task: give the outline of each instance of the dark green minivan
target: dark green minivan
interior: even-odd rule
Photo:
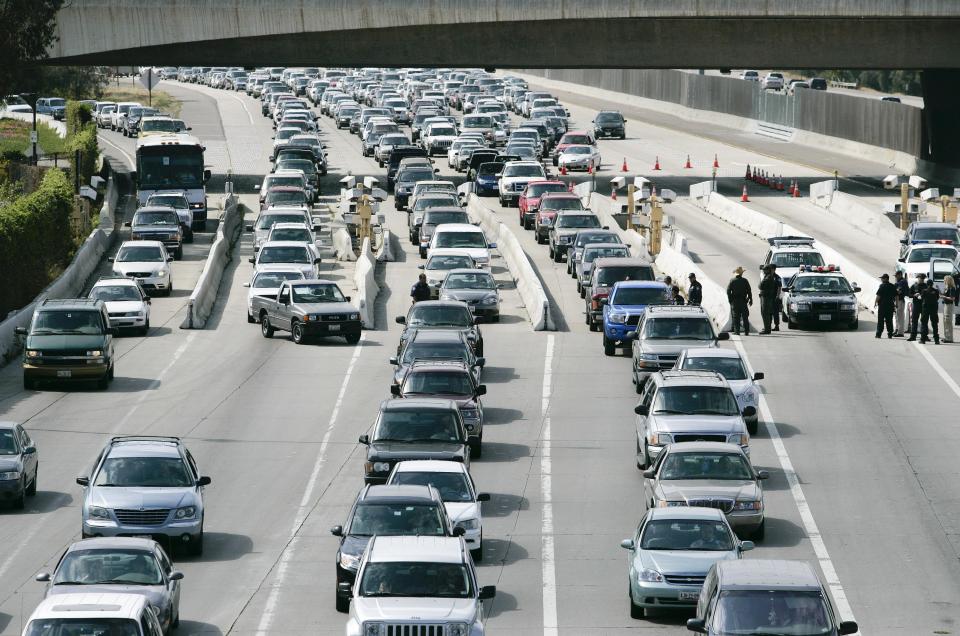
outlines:
[[[114,357],[113,338],[115,330],[110,327],[109,317],[103,301],[92,299],[47,299],[40,304],[35,311],[29,328],[17,328],[17,333],[25,336],[23,366],[24,389],[33,389],[40,380],[68,381],[73,380],[91,380],[96,382],[98,388],[105,389],[114,376]]]

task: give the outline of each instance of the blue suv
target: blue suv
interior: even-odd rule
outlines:
[[[499,180],[503,167],[503,162],[486,162],[479,165],[474,182],[474,192],[479,196],[494,196],[499,194]]]
[[[603,343],[605,356],[615,355],[617,348],[629,348],[632,342],[631,338],[643,313],[648,305],[661,305],[670,303],[670,290],[665,283],[654,281],[622,281],[615,283],[603,305]]]

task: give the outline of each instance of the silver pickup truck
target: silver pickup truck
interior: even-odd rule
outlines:
[[[295,344],[304,344],[312,337],[329,337],[342,336],[351,344],[358,342],[361,334],[361,320],[357,308],[350,304],[350,296],[344,296],[336,283],[328,280],[313,279],[286,281],[282,283],[275,297],[252,297],[251,312],[260,324],[263,337],[270,338],[277,330],[290,331]]]

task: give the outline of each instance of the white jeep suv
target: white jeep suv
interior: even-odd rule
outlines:
[[[543,165],[536,161],[512,161],[505,164],[501,173],[498,186],[499,192],[500,205],[505,207],[518,200],[529,182],[547,179]]]

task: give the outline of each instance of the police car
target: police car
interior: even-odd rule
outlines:
[[[789,285],[783,287],[783,318],[791,329],[795,329],[799,325],[828,325],[838,323],[851,329],[856,329],[858,325],[858,305],[855,293],[862,291],[855,283],[851,285],[835,265],[809,266],[801,265]]]
[[[815,267],[825,265],[823,258],[818,250],[813,247],[814,239],[809,237],[791,236],[782,236],[767,238],[770,247],[764,261],[759,267],[761,271],[768,265],[775,265],[777,273],[786,285],[790,278],[797,274],[801,266]]]
[[[960,229],[952,223],[920,221],[911,222],[900,242],[900,258],[904,256],[912,245],[923,243],[954,245],[960,244]]]
[[[896,270],[903,273],[907,281],[911,285],[916,281],[916,277],[920,272],[930,277],[931,263],[934,259],[955,262],[958,258],[958,249],[948,240],[917,240],[906,247],[906,251],[898,260]]]

